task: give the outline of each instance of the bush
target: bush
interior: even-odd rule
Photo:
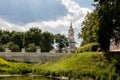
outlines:
[[[4,52],[5,50],[5,49],[1,44],[0,46],[0,52]]]
[[[18,45],[14,45],[11,47],[11,51],[14,52],[19,52],[20,51],[20,47]]]
[[[20,47],[12,42],[8,42],[7,45],[7,46],[12,52],[16,52],[20,51]]]
[[[26,49],[26,52],[36,52],[37,46],[33,43],[31,45],[30,43]]]
[[[78,48],[77,51],[78,53],[85,52],[89,52],[94,51],[92,52],[100,51],[100,45],[97,43],[91,43],[87,44]]]
[[[7,43],[6,47],[10,49],[11,49],[11,48],[14,44],[14,43],[10,41],[10,42]]]
[[[8,66],[8,62],[2,58],[0,58],[0,67],[3,66],[1,67],[5,66]]]

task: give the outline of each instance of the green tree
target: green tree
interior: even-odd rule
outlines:
[[[99,36],[98,41],[101,47],[105,52],[109,50],[110,43],[110,39],[113,39],[117,44],[120,40],[120,0],[93,0],[99,3],[96,5],[96,7],[98,10],[99,14],[98,14],[100,18],[99,30],[99,34],[98,34]]]
[[[4,52],[5,50],[4,46],[2,45],[0,45],[0,52]]]
[[[12,52],[16,52],[20,51],[20,47],[16,44],[14,44],[14,43],[10,41],[10,42],[7,43],[6,47],[10,49]]]
[[[31,43],[33,43],[37,46],[41,45],[40,44],[40,39],[41,35],[40,37],[41,33],[41,30],[38,28],[30,28],[29,31],[28,30],[25,34],[25,46],[26,46]]]
[[[41,51],[44,52],[49,52],[52,48],[53,46],[52,45],[54,41],[54,37],[52,33],[45,31],[46,32],[42,32],[41,35],[41,39],[40,43]]]
[[[26,51],[29,52],[36,52],[37,47],[36,46],[34,43],[30,43],[26,48]]]
[[[11,51],[14,52],[19,52],[20,51],[20,47],[18,45],[14,44],[15,45],[11,46]]]
[[[0,44],[2,44],[1,39],[2,34],[2,30],[0,30]]]
[[[60,52],[63,50],[61,49],[68,46],[68,42],[66,37],[65,36],[60,34],[58,34],[54,35],[54,37],[55,43],[59,44],[57,45],[59,49],[59,53]]]
[[[12,35],[11,41],[15,44],[17,44],[20,48],[20,50],[23,46],[23,33],[21,32],[14,32]]]
[[[85,18],[85,19],[82,23],[82,28],[80,33],[78,34],[79,38],[82,38],[83,40],[81,44],[81,46],[82,46],[89,43],[98,42],[98,36],[99,24],[99,20],[98,11],[96,10],[95,9],[92,13],[88,13]]]
[[[1,44],[7,44],[10,40],[10,36],[7,34],[3,34],[1,37]]]
[[[0,43],[3,44],[7,44],[7,41],[8,43],[11,39],[11,33],[8,31],[2,31],[1,29],[0,34]]]

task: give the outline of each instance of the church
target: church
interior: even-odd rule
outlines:
[[[74,40],[74,31],[72,25],[72,24],[71,22],[68,32],[68,45],[67,52],[70,53],[75,53],[76,51],[76,45],[75,47],[76,42]]]
[[[75,45],[76,43],[74,39],[74,31],[72,25],[72,23],[71,23],[69,28],[68,31],[68,39],[67,37],[68,41],[67,39],[68,46],[66,45],[65,44],[65,48],[62,49],[62,53],[76,53],[76,46]],[[49,52],[54,53],[59,53],[59,49],[57,47],[55,50],[55,48],[51,51]]]

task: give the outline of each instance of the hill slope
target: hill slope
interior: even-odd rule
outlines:
[[[109,59],[109,60],[103,55],[105,54],[101,54],[90,52],[89,53],[77,54],[70,54],[66,56],[61,58],[58,60],[52,62],[48,62],[39,66],[40,67],[36,66],[33,70],[33,72],[37,74],[47,75],[58,76],[64,76],[78,78],[86,78],[90,77],[88,78],[99,80],[99,79],[104,80],[108,79],[110,80],[115,79],[113,80],[119,79],[119,75],[120,74],[116,73],[116,67],[117,61],[114,59]]]

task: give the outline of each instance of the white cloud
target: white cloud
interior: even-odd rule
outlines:
[[[5,20],[0,18],[0,28],[6,30],[14,30],[25,31],[32,27],[38,27],[44,31],[51,31],[53,33],[61,33],[67,35],[68,29],[71,21],[71,19],[73,23],[73,27],[76,31],[75,30],[75,34],[76,32],[75,37],[77,37],[77,35],[80,30],[81,23],[84,19],[84,18],[87,13],[87,12],[91,12],[91,10],[87,8],[84,8],[80,7],[80,5],[72,0],[60,0],[61,4],[66,7],[66,8],[68,11],[69,12],[65,14],[67,15],[62,16],[55,20],[43,21],[39,22],[35,22],[29,23],[23,26],[22,26],[8,22],[9,21],[5,21]]]
[[[14,31],[12,30],[21,31],[25,31],[25,27],[21,26],[11,23],[10,22],[5,20],[1,18],[0,19],[0,29],[5,30]]]

